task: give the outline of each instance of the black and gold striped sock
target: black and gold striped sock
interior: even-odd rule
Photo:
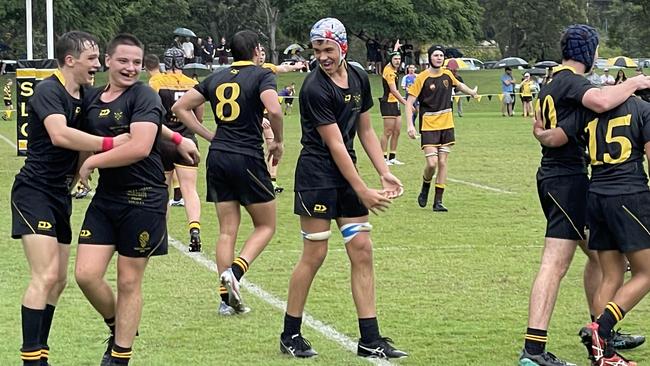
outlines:
[[[445,184],[437,183],[435,185],[435,191],[434,202],[442,202],[442,199],[446,185]]]
[[[43,366],[47,366],[50,364],[48,363],[49,357],[49,347],[47,346],[42,346],[41,348],[40,365]]]
[[[125,348],[115,344],[114,345],[111,352],[111,364],[128,365],[129,362],[132,356],[132,348]]]
[[[53,318],[55,308],[56,307],[50,304],[47,304],[44,310],[41,322],[39,341],[42,348],[42,352],[41,359],[45,361],[46,365],[49,357],[49,353],[48,340]]]
[[[188,230],[190,233],[195,229],[199,231],[201,227],[200,222],[196,221],[192,221],[188,223]]]
[[[547,342],[547,330],[536,329],[532,328],[527,328],[525,336],[525,348],[526,352],[532,355],[537,355],[542,354],[545,350],[545,346]]]
[[[225,286],[221,285],[219,288],[219,294],[221,299],[224,303],[228,304],[229,298],[228,292]]]
[[[598,333],[600,337],[607,340],[611,339],[614,326],[624,318],[626,312],[615,303],[610,301],[606,306],[605,310],[602,315],[598,318],[597,322],[599,325]]]
[[[239,281],[248,270],[249,269],[249,265],[247,261],[243,258],[240,256],[234,260],[231,266],[232,271],[238,281]]]
[[[23,341],[21,349],[21,358],[24,365],[36,365],[40,364],[41,353],[40,336],[40,330],[44,309],[32,309],[23,305],[21,308],[22,331]]]

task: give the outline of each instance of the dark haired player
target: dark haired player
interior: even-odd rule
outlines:
[[[401,128],[401,114],[399,104],[406,105],[406,100],[401,95],[397,87],[398,83],[398,72],[401,62],[401,57],[399,51],[393,51],[388,54],[390,62],[383,68],[382,78],[383,94],[380,100],[380,110],[383,121],[383,133],[380,140],[381,149],[384,153],[384,158],[388,165],[401,165],[405,164],[396,159],[396,153],[398,140]]]
[[[71,237],[70,217],[72,209],[71,199],[69,194],[77,167],[79,151],[99,151],[108,150],[128,140],[128,135],[101,138],[78,130],[82,116],[82,98],[95,73],[100,68],[97,40],[86,32],[72,31],[62,35],[57,41],[55,49],[58,67],[54,74],[39,83],[28,103],[28,149],[25,164],[15,178],[11,194],[12,220],[12,238],[21,240],[31,272],[31,278],[23,298],[21,308],[23,341],[21,351],[21,359],[25,365],[46,364],[49,356],[48,337],[56,304],[66,284]]]
[[[267,110],[274,138],[269,144],[269,153],[273,155],[276,165],[282,154],[282,113],[277,94],[275,76],[272,71],[256,66],[261,50],[257,33],[250,31],[240,31],[233,36],[231,43],[232,54],[235,61],[231,66],[209,76],[193,89],[189,90],[172,108],[177,117],[191,130],[211,142],[207,162],[207,201],[215,202],[220,232],[216,250],[216,260],[221,282],[219,314],[232,315],[246,312],[251,310],[243,305],[239,282],[252,263],[262,252],[273,236],[276,226],[276,203],[271,181],[264,159],[262,144],[262,113]],[[241,216],[240,206],[244,206],[253,221],[254,229],[242,248],[238,257],[234,258],[235,247]],[[206,101],[210,101],[218,128],[215,132],[209,130],[198,121],[192,110]]]
[[[161,131],[161,123],[164,109],[157,94],[149,87],[138,80],[143,58],[143,45],[133,35],[121,34],[112,39],[106,50],[106,64],[109,68],[107,86],[95,90],[84,97],[85,119],[82,127],[87,131],[108,137],[127,132],[131,137],[128,142],[107,152],[90,156],[83,161],[79,173],[81,182],[85,182],[92,170],[99,169],[99,180],[96,192],[86,213],[79,237],[75,274],[77,282],[91,304],[103,316],[112,333],[108,343],[109,348],[102,358],[102,365],[128,364],[132,353],[132,346],[140,320],[142,308],[142,280],[149,256],[167,254],[167,237],[165,217],[167,194],[161,158],[155,142]],[[115,251],[118,251],[117,266],[117,299],[104,277],[108,265]],[[174,134],[174,140],[181,144],[184,140],[179,134]],[[192,145],[196,153],[196,148],[191,141],[184,141]]]
[[[623,84],[601,89],[595,87],[582,75],[591,69],[597,56],[598,34],[594,28],[584,25],[572,25],[566,29],[561,39],[562,65],[553,71],[553,80],[541,90],[536,111],[535,137],[543,144],[541,165],[537,174],[537,185],[540,202],[547,220],[544,248],[539,271],[532,286],[529,305],[528,327],[525,336],[525,344],[519,361],[520,365],[563,365],[568,364],[545,350],[547,331],[561,281],[568,270],[578,244],[588,257],[584,275],[585,293],[592,318],[599,313],[595,303],[596,290],[601,282],[601,273],[595,253],[585,247],[585,225],[588,182],[584,142],[573,134],[567,134],[569,138],[560,143],[551,140],[554,131],[562,131],[575,122],[586,123],[589,111],[604,112],[620,104],[638,88],[650,86],[650,78],[631,78]],[[619,348],[633,348],[644,342],[641,337],[618,334]]]
[[[442,200],[446,185],[448,164],[448,156],[455,141],[453,113],[452,108],[452,92],[453,88],[473,97],[477,96],[477,88],[471,89],[456,79],[452,72],[442,68],[445,58],[445,49],[439,45],[433,45],[428,50],[428,55],[430,67],[417,76],[414,83],[408,90],[408,95],[406,107],[406,115],[411,116],[414,110],[415,101],[419,102],[419,128],[421,135],[421,146],[425,159],[425,167],[423,173],[423,181],[421,191],[418,197],[418,205],[424,208],[427,204],[431,182],[437,169],[435,185],[435,196],[432,208],[434,212],[445,212],[449,210],[443,205]],[[407,131],[410,138],[415,139],[416,133],[413,120],[409,118]]]
[[[303,240],[303,253],[291,276],[283,331],[280,337],[280,351],[293,357],[307,358],[318,355],[301,333],[303,311],[312,282],[326,256],[331,230],[331,221],[335,220],[341,232],[350,263],[352,296],[355,302],[361,336],[358,343],[357,354],[363,357],[394,358],[406,357],[407,353],[394,347],[390,338],[381,336],[377,318],[372,255],[371,226],[368,220],[368,210],[382,211],[388,208],[391,198],[396,198],[403,193],[401,182],[391,174],[383,158],[380,145],[371,123],[369,111],[373,104],[368,77],[363,69],[349,65],[345,59],[348,48],[347,34],[344,25],[335,18],[323,18],[311,28],[310,39],[319,67],[310,73],[305,80],[299,96],[303,147],[296,166],[294,206],[294,213],[299,215]],[[356,171],[356,154],[352,143],[357,134],[382,183],[382,190],[370,189]]]

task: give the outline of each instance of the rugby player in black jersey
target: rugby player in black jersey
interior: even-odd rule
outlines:
[[[650,87],[650,78],[630,78],[624,83],[613,87],[595,88],[582,75],[592,67],[597,55],[598,35],[594,28],[584,25],[574,25],[567,28],[561,39],[563,60],[562,65],[554,70],[553,80],[540,91],[534,135],[543,144],[541,165],[537,174],[537,185],[541,204],[547,220],[544,248],[540,268],[532,287],[529,305],[529,315],[524,348],[520,357],[520,365],[563,365],[568,364],[545,350],[548,326],[561,281],[569,267],[578,244],[588,257],[584,275],[584,286],[588,304],[592,318],[599,314],[596,302],[596,291],[601,281],[602,275],[595,252],[586,249],[585,238],[586,203],[588,184],[584,142],[574,134],[569,137],[563,132],[570,125],[577,122],[586,123],[590,111],[603,112],[613,108],[625,101],[636,89]],[[620,334],[615,335],[620,348],[633,348],[644,342],[643,337]],[[553,138],[558,132],[566,138],[560,143]]]
[[[48,337],[56,304],[66,284],[71,237],[70,219],[72,204],[69,194],[77,168],[79,151],[98,151],[107,150],[128,141],[128,135],[109,137],[93,136],[78,129],[83,115],[82,102],[86,89],[99,67],[99,50],[96,39],[86,32],[72,31],[62,35],[58,40],[55,49],[58,67],[54,74],[39,83],[28,103],[28,147],[25,165],[16,176],[11,192],[12,214],[12,238],[21,239],[26,257],[31,269],[31,278],[22,301],[21,307],[23,339],[21,358],[25,365],[46,365],[49,356]]]
[[[155,141],[160,134],[164,109],[158,96],[150,87],[138,80],[143,58],[143,45],[132,35],[120,34],[109,43],[105,62],[109,69],[107,86],[95,89],[84,97],[85,118],[81,127],[87,132],[109,137],[128,132],[131,137],[128,142],[107,152],[85,157],[79,171],[80,180],[85,183],[92,170],[99,169],[99,182],[81,228],[75,268],[75,276],[78,284],[92,305],[103,317],[111,330],[107,352],[102,357],[102,365],[128,364],[142,309],[141,284],[149,256],[167,254],[167,237],[165,217],[167,194],[162,163]],[[118,254],[117,263],[117,299],[104,277],[108,265],[116,250]],[[178,144],[190,144],[196,153],[196,146],[188,139],[167,130]]]
[[[399,196],[403,191],[401,182],[390,173],[383,156],[379,142],[370,122],[370,109],[373,105],[368,75],[360,68],[349,65],[345,59],[348,45],[345,27],[338,19],[326,18],[317,22],[311,29],[310,40],[320,67],[314,70],[306,77],[299,95],[303,146],[296,166],[295,181],[294,213],[300,216],[301,230],[303,238],[303,253],[291,276],[283,331],[280,337],[280,351],[294,357],[312,357],[318,354],[301,334],[302,315],[311,284],[327,253],[331,221],[335,220],[342,234],[351,267],[351,286],[358,317],[361,336],[356,354],[365,357],[396,358],[406,357],[406,353],[392,346],[390,338],[381,336],[376,314],[372,246],[367,210],[382,211],[389,207],[390,199]],[[357,134],[382,183],[382,190],[369,188],[357,172],[353,141]]]
[[[164,140],[159,143],[166,179],[167,185],[171,185],[173,172],[177,175],[184,202],[184,206],[188,223],[189,240],[189,252],[199,252],[201,248],[200,225],[201,206],[196,187],[198,171],[198,162],[190,162],[182,158],[173,142],[168,140]],[[186,76],[182,72],[184,64],[184,55],[181,49],[175,48],[168,48],[164,54],[165,72],[150,80],[149,84],[159,95],[165,109],[164,125],[183,136],[197,143],[194,133],[182,124],[171,110],[172,106],[188,90],[192,89],[198,82]],[[199,121],[203,121],[203,105],[200,105],[193,111]]]
[[[223,315],[232,315],[249,311],[242,303],[239,282],[252,263],[262,252],[273,236],[276,226],[276,207],[274,191],[264,159],[262,144],[262,113],[267,110],[274,138],[268,145],[269,154],[273,155],[275,165],[280,160],[283,150],[282,122],[283,118],[276,89],[276,78],[272,71],[256,65],[261,48],[257,34],[251,31],[239,31],[232,39],[232,54],[235,61],[231,66],[209,76],[193,89],[189,90],[172,108],[177,117],[191,130],[211,142],[207,162],[207,200],[215,203],[220,231],[216,249],[216,261],[222,286],[219,313]],[[236,239],[241,217],[240,206],[244,207],[252,218],[254,229],[242,248],[238,257],[234,258]],[[192,110],[206,101],[210,101],[218,128],[214,133],[198,122]]]

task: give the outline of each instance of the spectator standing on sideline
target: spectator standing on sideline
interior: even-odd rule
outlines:
[[[609,74],[609,70],[608,68],[604,68],[603,72],[605,73],[601,76],[601,85],[606,86],[611,85],[615,85],[615,81],[614,77]]]
[[[615,83],[613,84],[617,85],[623,83],[627,78],[623,70],[622,69],[617,72],[617,75],[615,79]]]
[[[224,65],[228,64],[228,56],[231,50],[227,47],[225,37],[221,37],[220,44],[216,49],[216,55],[218,58],[218,64],[220,65]]]
[[[191,41],[191,37],[186,37],[186,41],[182,44],[182,48],[185,55],[185,63],[188,64],[194,62],[194,45]]]
[[[202,39],[201,38],[197,38],[196,43],[194,48],[195,50],[194,57],[195,55],[193,62],[199,63],[203,64],[204,47],[204,43]]]
[[[585,77],[589,80],[592,85],[599,86],[601,85],[601,76],[597,74],[593,68],[589,72]]]
[[[13,109],[12,98],[12,93],[11,91],[13,83],[11,79],[7,79],[6,83],[3,90],[3,99],[5,107],[4,115],[2,116],[3,120],[8,120],[11,118],[11,114]]]
[[[520,86],[520,90],[523,110],[522,115],[524,117],[532,117],[533,115],[532,98],[533,100],[533,91],[536,87],[535,82],[531,78],[530,73],[526,72]]]
[[[464,81],[460,75],[458,73],[458,64],[456,60],[455,59],[451,59],[448,63],[447,68],[451,71],[454,76],[459,82],[464,83]],[[457,109],[457,113],[459,117],[462,117],[462,99],[463,98],[459,97],[456,102]],[[452,103],[454,97],[458,92],[457,88],[453,86],[452,93]],[[452,105],[453,107],[453,102]]]
[[[203,50],[203,58],[204,62],[210,71],[211,69],[212,71],[212,67],[215,55],[215,46],[213,42],[212,36],[208,36],[205,43],[202,52]]]
[[[514,96],[514,91],[515,81],[512,75],[512,70],[510,67],[506,67],[504,73],[501,78],[501,84],[503,97],[502,112],[502,116],[513,116],[514,112],[514,105],[515,101]]]

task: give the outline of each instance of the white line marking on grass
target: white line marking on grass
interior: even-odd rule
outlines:
[[[484,185],[466,181],[460,180],[459,179],[447,178],[447,180],[457,183],[468,185],[473,187],[482,189],[499,193],[510,194],[514,194],[515,192],[510,191],[492,187]]]
[[[320,333],[325,337],[337,343],[347,350],[356,354],[357,348],[357,343],[345,335],[339,332],[331,326],[325,324],[319,320],[314,318],[306,313],[303,313],[303,323]],[[284,313],[286,307],[286,303],[263,289],[257,285],[245,279],[242,279],[241,285],[250,293]],[[208,259],[201,253],[192,253],[188,251],[188,247],[172,237],[168,237],[168,242],[182,253],[213,272],[217,274],[217,268],[216,263]],[[394,364],[386,360],[371,358],[365,359],[371,363],[377,365],[390,366]]]
[[[15,149],[17,149],[17,146],[9,139],[2,134],[0,134],[0,139],[4,140],[6,142]]]

